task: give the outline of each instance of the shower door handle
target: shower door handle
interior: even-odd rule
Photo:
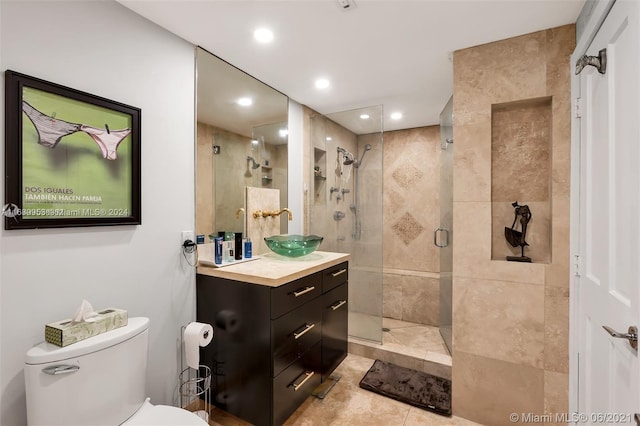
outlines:
[[[434,232],[434,245],[440,248],[448,247],[449,243],[449,231],[445,228],[437,228]],[[438,241],[438,232],[441,232],[439,231],[444,232],[445,236],[445,240],[444,244],[439,244]]]

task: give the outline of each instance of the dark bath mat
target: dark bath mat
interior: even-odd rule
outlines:
[[[380,394],[438,414],[451,416],[451,381],[446,379],[415,370],[376,360],[360,382],[360,387]]]

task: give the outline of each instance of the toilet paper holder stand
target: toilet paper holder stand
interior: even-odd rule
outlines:
[[[180,407],[196,414],[206,422],[208,422],[212,407],[211,400],[211,370],[208,366],[200,364],[198,370],[185,365],[184,360],[184,333],[187,326],[181,326],[181,343],[180,347],[181,359],[180,365],[182,370],[179,375],[179,383]]]

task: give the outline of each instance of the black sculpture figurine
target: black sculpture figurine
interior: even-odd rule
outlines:
[[[524,247],[529,245],[525,240],[527,225],[532,217],[532,213],[527,205],[518,205],[517,201],[511,204],[515,209],[515,217],[511,228],[505,227],[505,239],[514,247],[521,246],[521,256],[508,256],[505,258],[509,261],[526,262],[532,262],[531,258],[524,255]],[[518,216],[520,216],[521,232],[514,229]]]

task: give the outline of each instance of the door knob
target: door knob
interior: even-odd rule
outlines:
[[[638,332],[637,327],[633,326],[629,326],[627,333],[621,333],[614,330],[608,326],[603,326],[603,327],[611,337],[617,338],[628,339],[629,343],[633,349],[637,350],[638,346]]]

